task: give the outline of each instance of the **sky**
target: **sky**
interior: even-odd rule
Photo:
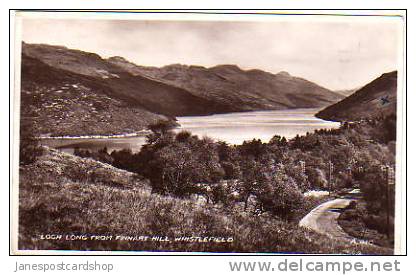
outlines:
[[[198,65],[208,67],[224,64],[234,64],[243,69],[259,69],[274,73],[286,71],[293,75],[307,79],[332,90],[353,89],[364,85],[386,72],[397,70],[399,66],[398,55],[400,51],[401,28],[400,19],[394,18],[380,20],[376,17],[364,20],[350,16],[342,20],[315,20],[311,17],[306,20],[292,20],[242,22],[236,21],[191,21],[115,20],[79,19],[53,19],[25,18],[22,22],[22,40],[28,43],[43,43],[62,46],[96,53],[105,58],[113,56],[121,56],[134,63],[146,66],[162,66],[172,64]]]

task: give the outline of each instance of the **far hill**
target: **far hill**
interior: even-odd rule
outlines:
[[[339,94],[345,97],[349,96],[359,90],[361,87],[359,88],[352,89],[338,90],[334,90],[334,92]]]
[[[268,110],[277,110],[295,108],[318,108],[327,106],[344,98],[345,96],[340,95],[307,80],[297,77],[292,76],[286,72],[274,74],[260,70],[243,70],[235,65],[220,65],[209,68],[176,64],[165,66],[160,68],[140,66],[130,62],[121,57],[113,57],[108,59],[109,62],[137,76],[141,76],[184,89],[196,96],[217,102],[239,109],[235,111]]]
[[[374,117],[385,116],[396,113],[397,106],[397,71],[393,71],[382,75],[357,91],[353,94],[339,102],[324,109],[315,115],[318,117],[326,120],[339,121],[354,121]]]
[[[160,119],[174,120],[176,116],[189,116],[248,111],[271,110],[281,110],[295,108],[322,108],[340,100],[344,97],[307,80],[282,72],[274,74],[259,70],[243,70],[234,65],[221,65],[210,68],[197,66],[171,65],[160,68],[139,66],[119,57],[105,59],[96,54],[59,46],[22,43],[22,118],[35,120],[40,134],[61,135],[113,134],[131,132],[144,129],[148,124]]]

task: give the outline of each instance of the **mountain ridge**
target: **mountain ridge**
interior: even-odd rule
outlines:
[[[235,112],[266,110],[281,110],[295,108],[321,108],[344,98],[310,81],[282,72],[275,74],[256,69],[243,70],[236,65],[223,64],[207,68],[202,66],[174,64],[160,68],[139,66],[120,56],[104,59],[97,54],[60,46],[22,43],[22,82],[24,98],[22,108],[31,109],[24,114],[28,116],[32,112],[36,113],[35,119],[42,134],[60,135],[101,134],[116,134],[141,130],[156,119],[173,120],[178,116],[193,116]],[[49,105],[47,112],[43,115],[39,109]],[[80,122],[73,117],[68,117],[65,112],[73,114]],[[98,109],[92,106],[106,106]]]
[[[286,72],[281,72],[274,74],[257,69],[244,70],[236,65],[227,64],[223,64],[211,67],[196,66],[192,65],[173,64],[160,67],[150,67],[137,65],[125,59],[113,58],[107,59],[109,62],[126,70],[135,75],[141,75],[153,79],[178,87],[185,89],[195,95],[215,100],[220,100],[226,103],[230,101],[230,93],[233,98],[238,97],[241,101],[240,103],[241,111],[259,110],[259,105],[264,110],[298,108],[316,108],[323,107],[340,100],[345,97],[307,80],[299,77],[294,77]]]

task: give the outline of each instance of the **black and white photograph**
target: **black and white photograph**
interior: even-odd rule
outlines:
[[[186,13],[82,12],[18,11],[15,20],[15,47],[11,50],[15,60],[14,119],[13,208],[12,245],[15,254],[101,253],[107,252],[239,254],[246,253],[298,254],[393,255],[404,254],[405,235],[402,203],[405,198],[405,176],[402,171],[405,84],[403,78],[405,59],[405,27],[403,13],[361,12],[285,12],[240,14]]]

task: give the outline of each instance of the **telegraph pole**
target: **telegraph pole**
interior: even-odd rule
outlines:
[[[386,175],[386,191],[387,209],[386,221],[387,223],[387,237],[389,240],[390,236],[390,224],[389,215],[390,211],[389,194],[389,167],[387,166],[385,167]]]
[[[306,165],[305,161],[301,161],[303,160],[299,161],[299,162],[301,166],[302,173],[305,174],[306,172]]]
[[[390,238],[390,214],[389,216],[390,210],[390,201],[389,186],[392,184],[394,184],[394,172],[393,168],[387,165],[383,166],[381,166],[381,170],[385,173],[386,188],[385,186],[386,201],[387,199],[386,205],[387,209],[386,217],[387,233],[387,237]]]
[[[331,195],[332,183],[332,175],[334,167],[333,163],[330,160],[329,162],[329,179],[328,183],[329,195]]]

